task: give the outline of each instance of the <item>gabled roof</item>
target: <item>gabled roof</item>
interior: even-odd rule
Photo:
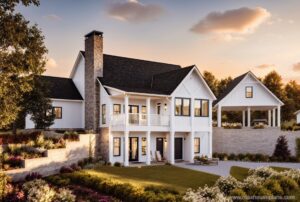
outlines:
[[[216,101],[213,103],[215,107],[222,99],[223,99],[239,84],[247,75],[251,75],[269,94],[273,97],[282,105],[284,105],[284,103],[262,83],[251,71],[248,71],[248,72],[237,77],[228,84],[228,86],[222,94],[218,96]]]
[[[245,78],[248,73],[248,72],[246,73],[241,75],[232,80],[228,85],[228,87],[224,90],[223,94],[222,92],[218,97],[217,95],[217,100],[215,100],[213,104],[215,105],[229,94],[241,81]]]
[[[55,99],[59,99],[78,100],[83,100],[82,96],[81,95],[73,82],[73,80],[69,78],[56,77],[48,76],[42,76],[40,77],[42,81],[42,82],[48,84],[49,86],[49,98]]]

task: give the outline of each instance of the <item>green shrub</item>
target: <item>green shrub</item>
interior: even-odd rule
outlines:
[[[121,167],[123,165],[119,162],[115,162],[114,165],[116,167]]]
[[[25,193],[26,193],[27,199],[28,202],[52,202],[55,196],[55,191],[48,185],[46,181],[39,179],[38,179],[24,183],[22,187]]]
[[[265,181],[263,185],[266,189],[270,190],[274,196],[283,196],[284,194],[284,192],[281,186],[277,180],[273,179],[269,179]]]
[[[231,191],[239,186],[239,183],[234,177],[230,176],[228,177],[221,177],[216,181],[215,186],[217,186],[220,190],[220,191],[224,193],[225,196],[229,195]]]
[[[245,190],[248,196],[260,196],[269,197],[267,196],[271,197],[273,196],[271,191],[260,185],[256,186],[251,186],[247,189]]]
[[[52,175],[54,176],[49,176],[45,178],[48,182],[52,184],[57,186],[64,187],[70,185],[70,179],[66,178],[61,175]]]
[[[75,202],[76,198],[77,197],[73,194],[72,193],[69,189],[61,188],[57,191],[57,192],[54,198],[54,202]]]
[[[232,200],[234,201],[245,202],[249,200],[246,199],[247,195],[243,190],[243,189],[240,188],[236,188],[232,190],[229,195],[230,195]]]
[[[8,193],[8,189],[7,188],[9,184],[9,183],[11,180],[9,176],[2,172],[0,172],[0,201],[4,200],[2,199],[5,198]]]
[[[297,189],[298,187],[298,185],[296,181],[289,177],[287,177],[283,176],[285,177],[280,177],[278,180],[278,181],[284,192],[284,194],[288,194],[289,192]]]
[[[228,160],[237,160],[236,155],[233,153],[232,153],[228,156]]]
[[[291,156],[290,151],[288,148],[288,142],[286,138],[286,136],[279,136],[277,140],[277,141],[273,155],[275,157],[280,161],[288,161],[290,157]]]

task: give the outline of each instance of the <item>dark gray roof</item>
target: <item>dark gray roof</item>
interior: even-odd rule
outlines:
[[[82,96],[81,95],[73,82],[73,80],[69,78],[56,77],[48,76],[42,76],[40,77],[42,81],[42,82],[47,84],[49,87],[49,98],[59,99],[78,100],[83,100]]]
[[[248,73],[248,72],[246,73],[241,75],[232,80],[228,85],[228,86],[223,93],[222,93],[217,97],[217,101],[216,99],[213,104],[215,105],[230,93],[243,79]]]
[[[168,95],[172,93],[179,84],[192,68],[193,67],[183,68],[178,65],[156,62],[137,59],[123,57],[104,54],[104,58],[103,77],[97,79],[104,85],[112,87],[129,92],[146,93],[160,94],[164,94]],[[84,55],[84,51],[80,53]]]

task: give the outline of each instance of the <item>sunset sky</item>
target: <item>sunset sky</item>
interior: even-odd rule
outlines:
[[[227,76],[235,77],[250,70],[261,77],[272,70],[278,71],[286,81],[292,79],[300,80],[300,1],[296,0],[284,1],[276,0],[270,1],[218,0],[212,1],[208,0],[204,1],[196,0],[185,1],[179,0],[155,0],[149,1],[139,0],[90,0],[86,1],[72,0],[41,0],[41,4],[38,8],[33,6],[26,8],[19,6],[18,10],[32,23],[37,23],[45,36],[46,45],[49,51],[46,75],[68,77],[79,50],[84,50],[84,35],[92,30],[104,31],[104,52],[108,54],[179,64],[183,66],[196,64],[200,71],[209,70],[219,78]]]

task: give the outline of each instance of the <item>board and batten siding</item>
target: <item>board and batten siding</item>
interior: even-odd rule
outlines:
[[[85,68],[84,58],[83,60],[81,55],[80,58],[76,68],[76,71],[75,71],[72,79],[75,85],[83,98],[84,98],[85,94],[84,91],[85,87],[84,86],[85,73],[84,66]]]
[[[84,122],[83,117],[84,119],[83,112],[83,101],[63,100],[52,100],[52,106],[58,107],[62,107],[62,118],[60,119],[56,119],[54,120],[54,124],[49,127],[51,128],[79,128],[84,128]],[[26,115],[26,123],[25,128],[28,129],[34,128],[34,123],[31,119],[30,115]]]

